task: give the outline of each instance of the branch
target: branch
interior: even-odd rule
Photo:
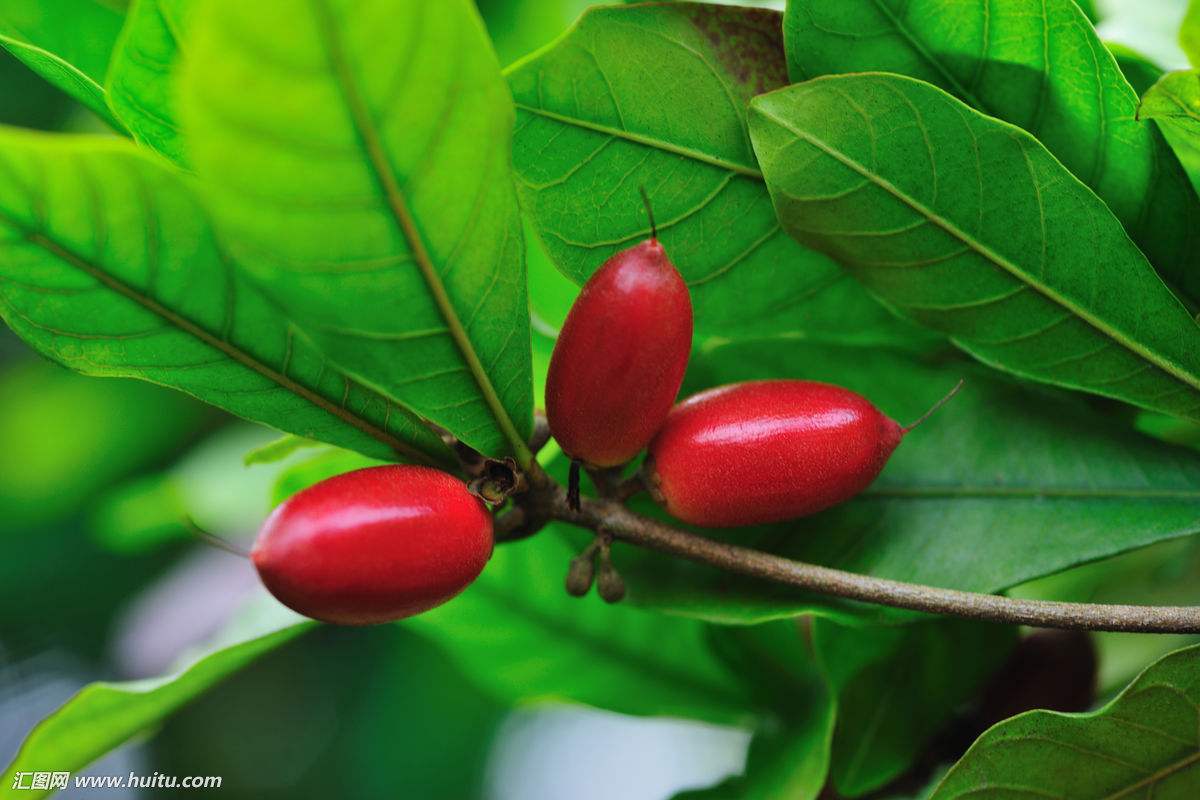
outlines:
[[[549,517],[594,530],[603,529],[622,541],[736,573],[831,596],[881,605],[943,615],[1044,628],[1163,633],[1200,633],[1200,607],[1113,605],[1015,599],[997,595],[966,592],[878,578],[800,562],[696,535],[636,514],[615,500],[585,498],[579,511],[570,510],[561,487],[551,483],[539,501]]]

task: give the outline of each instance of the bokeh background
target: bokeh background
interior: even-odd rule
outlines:
[[[244,453],[276,438],[269,430],[229,418],[178,393],[133,381],[81,378],[41,359],[0,326],[0,762],[7,763],[31,727],[89,681],[158,676],[228,625],[233,615],[260,591],[249,563],[198,543],[180,521],[188,514],[217,535],[248,542],[267,513],[276,482],[293,461],[244,466]],[[204,695],[146,740],[129,744],[87,770],[88,774],[221,775],[226,798],[420,797],[426,800],[601,798],[656,800],[742,771],[749,734],[745,731],[670,720],[645,720],[574,707],[505,708],[461,676],[439,649],[399,625],[359,630],[321,628],[280,648]],[[44,130],[104,132],[103,123],[0,50],[0,123]],[[1187,66],[1175,38],[1186,0],[1098,0],[1104,39],[1131,45],[1168,69]],[[478,0],[502,62],[509,63],[556,37],[589,3],[584,0]],[[1165,565],[1195,570],[1195,554],[1171,543],[1054,578],[1056,585],[1099,586],[1112,574],[1152,576]],[[1118,686],[1156,654],[1180,644],[1183,637],[1101,636],[1102,690]],[[568,304],[574,290],[534,251],[530,262],[535,310],[553,320]],[[148,790],[68,792],[60,796],[146,797]]]

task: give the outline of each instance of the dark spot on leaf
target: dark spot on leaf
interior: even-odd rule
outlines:
[[[707,39],[721,65],[750,96],[782,87],[788,83],[780,14],[772,10],[697,4],[688,4],[683,7],[689,20]]]

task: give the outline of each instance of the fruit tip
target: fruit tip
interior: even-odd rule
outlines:
[[[905,427],[901,428],[901,436],[905,435],[920,425],[950,401],[961,389],[965,382],[965,378],[960,378],[953,388],[917,419]]]

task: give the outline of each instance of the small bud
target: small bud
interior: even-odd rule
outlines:
[[[571,560],[568,573],[565,582],[565,587],[568,594],[574,597],[581,597],[587,594],[591,587],[595,573],[593,554],[588,551]]]
[[[597,578],[597,592],[604,601],[611,604],[619,602],[624,598],[626,591],[625,585],[623,580],[613,564],[611,558],[610,542],[606,539],[602,543],[600,549],[600,563]]]

